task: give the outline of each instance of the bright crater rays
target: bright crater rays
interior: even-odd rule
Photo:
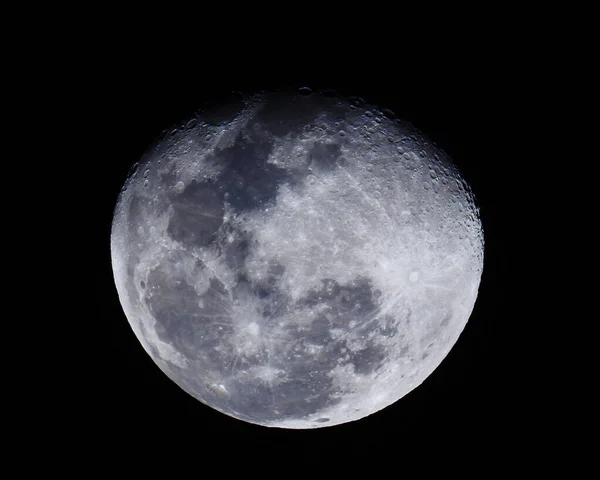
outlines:
[[[152,147],[125,183],[114,213],[111,244],[114,278],[124,311],[140,343],[165,374],[196,399],[228,415],[260,425],[290,428],[317,428],[357,420],[390,405],[419,385],[441,362],[460,336],[476,300],[483,264],[483,234],[473,196],[449,158],[409,124],[396,120],[362,101],[303,93],[269,93],[237,99],[220,109],[203,112]]]

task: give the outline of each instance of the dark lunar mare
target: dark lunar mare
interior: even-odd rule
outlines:
[[[346,117],[348,106],[334,96],[322,95],[317,93],[308,95],[295,95],[288,92],[283,91],[279,92],[270,92],[265,104],[258,112],[255,119],[269,131],[280,137],[284,137],[289,134],[293,136],[301,134],[307,125],[313,125],[320,116],[326,112],[329,116],[329,121],[333,123],[336,119]]]
[[[207,155],[206,162],[215,164],[220,172],[214,180],[193,180],[179,193],[170,189],[166,191],[168,205],[172,206],[173,211],[167,230],[170,237],[187,246],[207,246],[213,244],[223,225],[223,216],[226,202],[238,216],[273,205],[280,186],[287,182],[293,187],[304,182],[311,169],[320,173],[328,172],[345,162],[341,154],[341,145],[337,143],[314,143],[311,148],[305,164],[289,170],[267,162],[273,150],[273,135],[281,137],[289,133],[300,134],[323,110],[323,102],[332,100],[311,95],[296,102],[289,92],[274,94],[248,123],[241,128],[232,144],[222,147],[217,146],[214,152]],[[242,243],[249,241],[244,232],[233,232],[241,234],[241,240],[235,235],[235,245],[226,249],[227,263],[232,268],[238,268],[244,263],[248,248]],[[211,123],[218,124],[225,119],[231,119],[239,112],[242,105],[241,97],[235,96],[237,101],[222,111],[209,109],[204,113],[209,115]],[[169,171],[161,175],[161,183],[174,184],[177,178],[175,171]],[[294,115],[281,115],[291,106]]]
[[[333,343],[337,351],[329,353],[337,359],[342,356],[341,349],[347,347],[346,340],[334,340],[331,336],[331,329],[339,329],[345,331],[352,329],[358,336],[367,336],[379,327],[378,310],[378,299],[382,292],[373,289],[371,279],[364,277],[358,277],[347,284],[340,284],[332,279],[323,279],[321,289],[312,290],[303,298],[298,301],[298,306],[302,308],[311,308],[323,303],[326,309],[312,322],[310,331],[306,333],[307,338],[313,339],[330,348]],[[369,341],[363,349],[356,351],[347,350],[348,359],[341,364],[351,363],[354,367],[354,372],[361,374],[369,374],[383,365],[386,353],[382,346]],[[350,322],[355,322],[354,326],[350,328]]]
[[[329,308],[314,321],[304,326],[290,324],[283,326],[284,340],[273,343],[268,365],[285,373],[284,379],[270,385],[258,378],[238,377],[230,379],[227,386],[231,396],[226,403],[231,409],[251,421],[266,423],[284,419],[301,418],[337,404],[341,401],[330,374],[339,365],[352,364],[356,373],[366,375],[381,367],[385,363],[386,353],[383,347],[368,340],[363,350],[351,351],[345,339],[335,339],[331,332],[332,327],[348,331],[351,320],[357,323],[353,328],[359,336],[370,334],[378,325],[376,317],[378,292],[373,290],[370,279],[360,277],[343,286],[331,279],[324,280],[321,288],[310,292],[295,305],[301,311],[324,302]],[[266,294],[268,299],[276,298],[283,293],[275,291]],[[318,348],[319,353],[311,353],[311,346]],[[269,336],[268,325],[265,335]],[[346,360],[339,362],[346,355]]]
[[[359,336],[368,336],[377,326],[378,292],[374,291],[370,279],[361,276],[346,285],[332,279],[323,279],[321,288],[313,290],[291,307],[299,312],[318,306],[325,307],[319,317],[305,326],[293,324],[278,327],[278,320],[292,299],[276,286],[285,268],[281,264],[272,264],[266,279],[259,283],[250,280],[245,270],[245,262],[253,247],[254,238],[243,228],[243,221],[233,226],[223,222],[226,202],[236,215],[243,215],[273,204],[281,184],[287,182],[294,186],[305,181],[310,171],[325,173],[344,164],[340,143],[316,143],[311,146],[306,163],[290,172],[266,161],[273,150],[273,136],[299,135],[324,108],[319,99],[297,102],[293,115],[281,116],[289,97],[274,97],[259,112],[238,134],[234,142],[209,154],[206,160],[219,166],[220,174],[212,181],[193,180],[179,193],[168,190],[168,202],[173,208],[167,231],[171,238],[189,247],[202,247],[216,245],[227,266],[236,273],[237,284],[231,292],[226,291],[222,283],[213,277],[207,292],[201,296],[182,278],[159,267],[151,271],[145,284],[146,302],[157,322],[156,331],[160,339],[172,345],[186,357],[189,366],[185,368],[169,364],[175,380],[207,404],[247,421],[265,423],[310,415],[341,402],[330,374],[339,365],[351,364],[356,373],[367,375],[381,367],[386,355],[383,347],[369,340],[360,351],[352,348],[346,340],[332,337],[331,329],[352,330]],[[233,341],[232,301],[248,295],[259,297],[262,305],[261,335],[283,334],[284,338],[274,338],[270,352],[262,351],[238,359]],[[243,373],[253,367],[267,365],[285,374],[272,383]],[[215,124],[235,114],[238,105],[229,112],[213,112]],[[218,381],[226,384],[226,391],[216,387]],[[315,346],[318,353],[310,353]]]
[[[187,245],[206,246],[214,242],[217,232],[223,223],[224,205],[218,193],[218,186],[213,182],[199,182],[195,180],[186,186],[181,194],[172,196],[171,201],[173,212],[169,220],[167,232],[172,239]]]
[[[343,164],[343,160],[341,152],[341,146],[337,143],[315,143],[310,152],[309,157],[309,168],[315,168],[321,172],[325,172],[333,170],[338,166]]]
[[[369,374],[382,365],[385,353],[381,346],[368,342],[363,350],[351,352],[345,339],[334,339],[331,333],[331,328],[348,329],[350,321],[354,320],[356,333],[367,335],[375,326],[374,316],[377,310],[377,292],[373,290],[370,279],[360,277],[344,286],[331,279],[324,280],[321,288],[311,291],[294,306],[301,311],[322,303],[327,305],[326,311],[314,321],[304,326],[289,324],[282,328],[277,325],[283,306],[291,304],[289,297],[275,286],[283,271],[282,265],[273,264],[267,279],[258,285],[243,277],[235,289],[246,289],[245,294],[255,295],[263,300],[264,306],[261,334],[267,337],[277,331],[270,351],[262,350],[253,355],[236,358],[236,349],[232,344],[234,331],[231,315],[231,298],[221,282],[213,278],[207,292],[201,296],[182,278],[175,278],[159,267],[150,272],[146,284],[146,302],[157,322],[156,330],[160,339],[171,344],[189,360],[188,368],[169,365],[178,383],[197,394],[198,398],[222,411],[251,422],[266,423],[284,419],[304,417],[341,402],[330,374],[338,365],[339,359],[347,355],[342,364],[351,363],[356,373]],[[242,373],[253,367],[267,365],[285,374],[271,385],[263,379]],[[227,392],[214,387],[215,382],[226,382]],[[319,354],[310,353],[310,346],[320,347]]]
[[[236,212],[243,212],[264,206],[272,202],[277,194],[278,186],[290,175],[287,171],[267,162],[273,147],[272,143],[254,134],[249,138],[240,132],[232,146],[216,151],[212,161],[225,166],[217,181],[218,189],[220,197],[234,208]]]
[[[192,361],[199,361],[207,365],[219,359],[210,354],[222,339],[233,332],[230,307],[227,298],[227,293],[223,285],[219,280],[212,278],[207,291],[204,295],[198,295],[195,289],[182,278],[170,275],[158,268],[151,271],[148,276],[145,301],[157,322],[155,328],[158,336],[161,340],[170,344]]]

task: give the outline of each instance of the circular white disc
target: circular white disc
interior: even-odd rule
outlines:
[[[460,336],[475,303],[483,265],[483,234],[472,194],[449,159],[411,125],[386,117],[382,112],[363,103],[306,92],[264,94],[239,100],[218,111],[205,112],[172,132],[151,149],[127,181],[115,209],[111,241],[114,276],[122,306],[137,337],[157,365],[184,390],[207,405],[236,418],[261,425],[291,428],[314,428],[354,421],[392,404],[420,384],[439,365]]]

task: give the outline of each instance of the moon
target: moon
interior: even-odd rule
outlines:
[[[238,95],[229,103],[202,112],[163,135],[148,151],[128,176],[115,206],[111,236],[111,255],[115,283],[124,313],[145,351],[170,379],[198,401],[239,420],[270,427],[306,429],[330,426],[358,420],[391,405],[421,384],[442,362],[461,334],[474,308],[483,268],[484,235],[473,193],[450,158],[414,126],[361,99],[303,90]]]

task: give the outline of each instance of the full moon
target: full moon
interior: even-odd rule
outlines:
[[[145,351],[167,376],[195,399],[229,416],[263,426],[297,429],[331,426],[357,420],[389,406],[420,385],[446,357],[466,325],[475,304],[483,267],[483,232],[473,194],[448,155],[409,123],[361,99],[303,90],[291,92],[266,92],[242,95],[217,108],[201,111],[157,140],[130,173],[116,203],[111,234],[112,265],[116,287],[125,315]]]

